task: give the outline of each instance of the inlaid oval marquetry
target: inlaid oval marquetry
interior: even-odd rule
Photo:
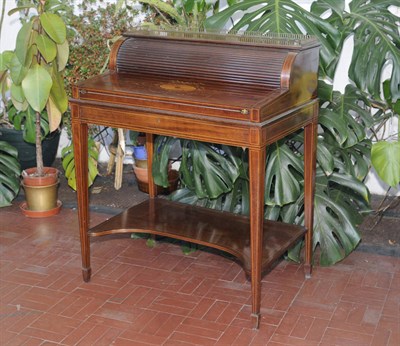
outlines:
[[[197,90],[197,87],[191,84],[175,83],[163,83],[165,84],[160,84],[160,88],[164,89],[165,90],[172,91],[187,92],[191,92]]]

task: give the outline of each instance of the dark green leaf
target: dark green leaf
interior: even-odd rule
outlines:
[[[203,198],[207,197],[212,199],[218,197],[222,194],[228,192],[232,189],[233,184],[239,175],[239,169],[240,161],[238,157],[234,156],[228,156],[224,154],[224,150],[230,150],[225,147],[221,149],[198,142],[192,141],[184,141],[182,152],[182,162],[180,170],[184,184],[189,188],[194,190],[199,198]]]
[[[276,205],[281,206],[295,201],[299,196],[301,192],[301,188],[299,178],[303,173],[303,166],[301,161],[290,149],[286,144],[278,143],[273,143],[268,149],[266,173],[265,186],[265,204],[272,206]]]
[[[4,141],[0,141],[0,207],[8,206],[11,205],[11,201],[15,198],[19,191],[20,185],[19,176],[21,172],[20,165],[17,156],[18,154],[16,149],[8,143]]]
[[[354,50],[351,64],[349,70],[349,76],[361,90],[367,90],[378,99],[380,97],[382,79],[382,72],[386,65],[391,64],[390,86],[393,102],[400,98],[400,55],[399,18],[389,11],[389,7],[395,5],[400,5],[398,0],[382,0],[376,1],[354,0],[350,2],[350,13],[346,15],[346,19],[355,34],[354,39]]]
[[[366,136],[366,127],[371,126],[373,122],[371,114],[361,105],[369,103],[364,96],[358,89],[350,85],[348,85],[345,90],[345,95],[335,90],[333,94],[332,102],[320,110],[320,116],[319,120],[320,124],[330,131],[340,145],[344,147],[350,147],[363,140]]]

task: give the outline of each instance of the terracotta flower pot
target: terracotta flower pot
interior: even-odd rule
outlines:
[[[171,193],[177,189],[179,180],[179,172],[175,170],[171,169],[168,173],[168,178],[169,186],[166,188],[156,185],[156,194],[158,195],[163,194],[167,194]],[[139,190],[146,193],[149,193],[148,175],[147,174],[148,171],[147,168],[142,168],[133,166],[137,181]]]
[[[23,184],[26,186],[44,186],[53,184],[57,182],[58,180],[59,172],[56,168],[50,167],[44,167],[44,176],[37,176],[37,168],[35,167],[33,168],[25,169],[22,173]]]

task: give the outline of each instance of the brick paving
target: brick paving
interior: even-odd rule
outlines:
[[[1,265],[0,284],[0,345],[236,345],[400,345],[400,258],[355,252],[342,262],[331,268],[315,267],[311,281],[304,279],[302,266],[282,261],[262,280],[262,319],[259,331],[252,330],[250,323],[250,285],[238,264],[214,252],[200,251],[185,256],[177,244],[161,241],[153,248],[147,247],[145,240],[120,237],[99,238],[92,241],[92,281],[84,284],[81,277],[80,254],[76,210],[64,208],[59,215],[46,219],[28,219],[23,217],[16,206],[0,209],[0,261]],[[99,223],[110,215],[92,213],[91,225]]]

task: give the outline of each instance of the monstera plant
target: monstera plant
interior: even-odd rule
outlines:
[[[391,6],[400,6],[400,0],[353,0],[346,11],[345,0],[318,0],[313,2],[309,12],[292,0],[253,0],[239,1],[231,0],[223,11],[209,11],[203,26],[208,30],[225,30],[304,34],[315,35],[321,43],[319,78],[320,120],[318,141],[316,187],[315,199],[314,260],[322,265],[331,265],[341,260],[356,248],[361,238],[357,229],[369,207],[369,192],[364,183],[371,164],[371,134],[378,136],[378,130],[394,117],[398,117],[400,92],[399,18],[391,12]],[[181,177],[183,188],[172,197],[176,200],[244,214],[249,212],[248,162],[247,151],[241,148],[233,148],[207,143],[200,143],[181,140],[182,154]],[[270,146],[267,153],[265,192],[265,218],[303,223],[303,135],[298,133]],[[400,154],[397,134],[385,142],[372,145],[372,161],[384,181],[393,186],[400,182]],[[156,183],[166,185],[165,164],[176,139],[158,137],[153,173]],[[333,89],[333,81],[338,74],[344,74],[337,68],[347,40],[354,40],[354,46],[348,75],[350,80],[343,93]],[[176,13],[185,15],[203,1],[174,1]],[[291,259],[300,260],[301,243],[288,253]],[[389,75],[388,82],[382,79],[384,69]],[[155,8],[160,1],[147,0]],[[163,9],[159,7],[158,12],[163,13]],[[176,18],[175,23],[182,25]]]

